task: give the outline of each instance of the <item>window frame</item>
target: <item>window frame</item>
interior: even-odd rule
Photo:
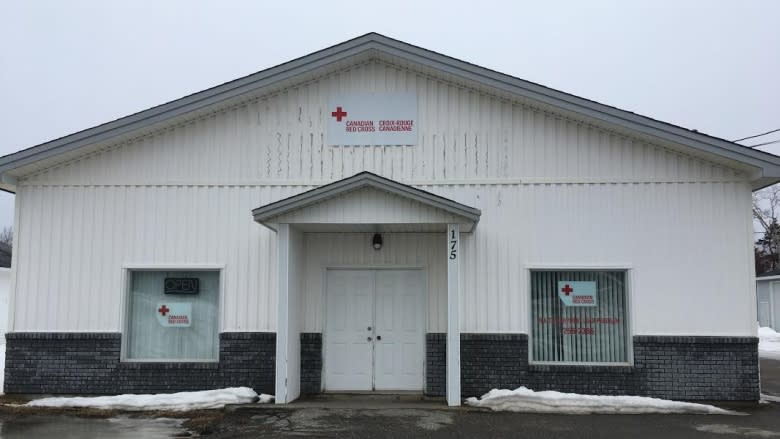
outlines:
[[[216,359],[156,359],[128,358],[127,345],[129,333],[129,315],[131,296],[131,286],[132,278],[131,273],[135,271],[217,271],[219,276],[217,304],[218,308],[217,325],[217,339],[218,351],[220,343],[219,336],[222,332],[224,311],[225,265],[203,264],[126,264],[122,266],[121,285],[122,297],[120,307],[120,331],[121,336],[120,363],[171,363],[182,364],[186,363],[205,364],[215,364],[219,362],[219,351]]]
[[[570,367],[574,366],[591,367],[625,367],[634,365],[633,346],[633,302],[632,298],[635,269],[629,264],[603,265],[554,265],[543,264],[539,265],[529,265],[525,267],[527,295],[526,303],[527,307],[528,325],[527,329],[528,339],[528,365],[533,366],[544,366],[549,367],[561,366]],[[621,271],[625,273],[626,339],[626,362],[580,362],[564,361],[560,362],[542,361],[533,360],[533,318],[532,272],[539,271],[591,271],[595,272],[606,271]]]

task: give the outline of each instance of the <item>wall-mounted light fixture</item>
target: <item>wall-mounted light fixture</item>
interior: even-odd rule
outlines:
[[[375,250],[379,250],[382,248],[383,242],[381,234],[377,233],[373,235],[372,241],[372,245]]]

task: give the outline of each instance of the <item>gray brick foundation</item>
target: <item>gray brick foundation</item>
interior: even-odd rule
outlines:
[[[150,363],[120,362],[121,333],[7,333],[5,380],[5,393],[96,394],[145,393],[211,389],[234,386],[248,386],[259,392],[274,394],[276,333],[220,333],[219,363]]]
[[[522,385],[535,390],[554,390],[587,394],[638,395],[683,400],[715,400],[754,401],[760,397],[757,348],[757,337],[694,337],[638,336],[633,337],[634,366],[572,366],[528,365],[528,336],[524,334],[461,334],[461,388],[463,397],[479,396],[494,388],[515,388]],[[439,371],[426,376],[426,390],[428,394],[442,396],[446,391],[446,376],[441,377],[446,365],[446,334],[426,334],[427,370]]]
[[[640,377],[639,390],[645,395],[674,399],[697,400],[758,400],[760,395],[757,337],[678,337],[638,336],[634,339],[634,350],[635,366]]]
[[[446,396],[446,334],[442,333],[426,333],[426,372],[425,394],[431,396]]]
[[[555,390],[588,394],[641,395],[683,400],[757,400],[760,394],[758,369],[757,337],[695,337],[635,336],[633,340],[634,366],[574,366],[528,365],[528,337],[524,334],[461,334],[461,384],[463,397],[482,395],[493,388],[515,388],[522,385],[535,390]],[[115,333],[7,333],[5,393],[98,394],[165,392],[237,386],[247,386],[264,393],[274,393],[276,337],[274,333],[220,333],[219,363],[148,363],[120,362],[121,334]],[[426,333],[426,373],[425,394],[442,397],[446,392],[446,333]],[[322,334],[304,332],[301,336],[301,393],[308,394],[321,392],[322,356]]]
[[[322,358],[322,333],[301,333],[300,340],[301,345],[300,384],[301,394],[315,394],[321,392]]]

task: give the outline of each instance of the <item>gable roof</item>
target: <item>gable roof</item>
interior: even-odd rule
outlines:
[[[273,223],[275,218],[364,188],[370,188],[396,195],[451,214],[463,219],[463,223],[467,225],[465,232],[471,231],[474,225],[479,221],[481,214],[480,210],[437,195],[375,174],[368,171],[364,171],[349,177],[329,184],[253,209],[252,214],[256,222],[268,226]]]
[[[751,176],[754,190],[780,181],[780,157],[708,135],[546,87],[466,62],[375,33],[370,33],[276,66],[110,122],[0,157],[0,189],[13,192],[15,187],[17,171],[24,166],[76,151],[81,148],[143,129],[239,96],[248,92],[270,86],[325,66],[336,64],[365,53],[379,52],[456,77],[483,84],[488,87],[627,129],[638,134],[689,147],[703,153],[739,162],[756,168],[756,172]]]

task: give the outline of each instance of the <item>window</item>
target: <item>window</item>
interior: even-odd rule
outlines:
[[[540,270],[531,272],[532,343],[531,350],[531,361],[539,363],[627,363],[629,359],[629,338],[627,316],[626,283],[626,272],[621,270],[597,271],[563,271]]]
[[[193,271],[130,270],[129,275],[129,289],[125,354],[125,359],[136,360],[214,361],[218,359],[219,270]]]

